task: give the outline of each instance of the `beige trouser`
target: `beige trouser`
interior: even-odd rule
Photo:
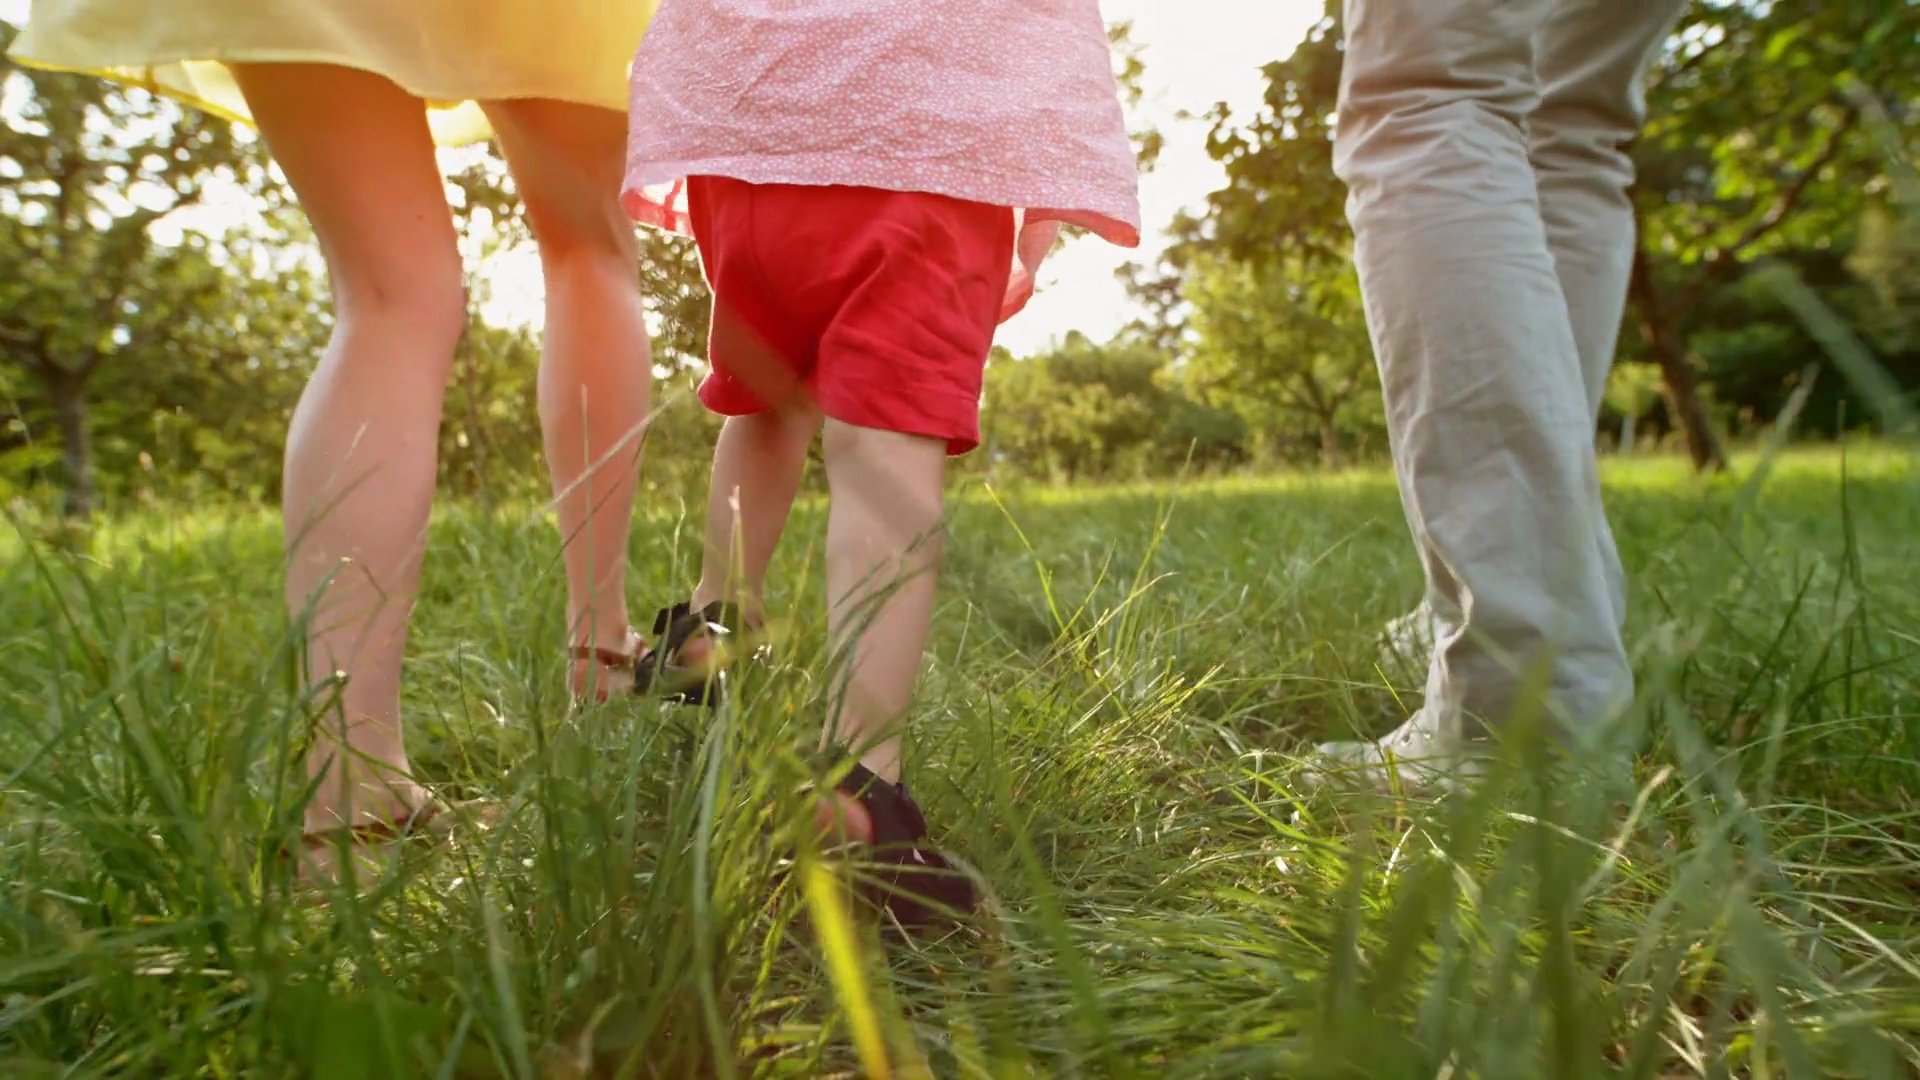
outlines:
[[[1565,734],[1582,743],[1633,691],[1621,630],[1625,612],[1622,570],[1600,500],[1593,443],[1595,422],[1615,349],[1635,242],[1628,188],[1634,175],[1626,146],[1644,123],[1643,74],[1685,0],[1345,0],[1346,46],[1334,164],[1347,186],[1356,260],[1380,371],[1402,501],[1424,565],[1436,642],[1423,709],[1409,724],[1437,749],[1473,741],[1514,714],[1530,671],[1538,673]]]

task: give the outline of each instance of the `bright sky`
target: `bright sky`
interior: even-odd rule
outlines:
[[[1179,208],[1196,205],[1222,182],[1219,168],[1205,155],[1205,122],[1178,118],[1183,111],[1199,113],[1226,100],[1238,115],[1249,115],[1258,106],[1264,86],[1259,67],[1290,52],[1324,8],[1320,0],[1101,0],[1109,21],[1132,20],[1136,41],[1144,47],[1147,95],[1139,120],[1160,128],[1168,141],[1156,169],[1141,180],[1145,235],[1141,249],[1126,252],[1092,238],[1079,239],[1051,259],[1043,270],[1040,296],[1001,330],[999,341],[1018,354],[1033,353],[1074,328],[1101,340],[1118,330],[1133,315],[1129,300],[1115,273],[1126,261],[1151,262],[1162,245],[1161,231]],[[529,250],[499,255],[487,273],[492,289],[482,315],[493,322],[533,322],[540,318],[542,296],[537,260]],[[26,18],[27,0],[0,0],[0,18],[19,23]],[[236,221],[246,217],[245,206],[210,208],[198,216]],[[218,228],[214,220],[195,223]]]

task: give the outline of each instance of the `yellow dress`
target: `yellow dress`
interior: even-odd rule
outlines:
[[[428,102],[435,139],[447,146],[487,137],[488,127],[476,101],[538,97],[626,111],[629,65],[659,0],[32,0],[28,23],[11,50],[14,60],[37,67],[91,73],[167,93],[233,119],[248,120],[248,109],[225,65],[229,63],[326,63],[375,72]]]

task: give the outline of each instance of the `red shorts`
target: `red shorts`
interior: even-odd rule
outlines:
[[[1012,266],[1016,225],[1011,209],[939,196],[864,188],[750,184],[726,178],[693,177],[687,190],[689,216],[715,302],[710,338],[711,372],[698,389],[701,401],[725,416],[756,413],[808,392],[827,416],[854,425],[942,439],[954,455],[978,446],[982,378]]]

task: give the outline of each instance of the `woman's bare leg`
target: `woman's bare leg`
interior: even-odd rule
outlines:
[[[338,673],[345,679],[307,761],[310,775],[323,779],[305,811],[308,831],[403,817],[424,798],[410,776],[400,717],[400,678],[409,616],[416,596],[437,466],[437,438],[445,386],[466,315],[456,240],[421,102],[379,76],[328,65],[237,65],[235,76],[266,139],[313,225],[327,263],[334,301],[334,332],[291,419],[285,457],[283,509],[287,549],[286,601],[295,618],[308,614],[307,675],[316,686]]]
[[[631,653],[637,644],[630,629],[625,588],[628,538],[652,374],[648,334],[638,284],[637,255],[632,225],[617,203],[624,163],[625,117],[605,109],[546,101],[491,102],[487,109],[502,143],[540,249],[546,285],[546,330],[539,381],[539,408],[568,572],[568,631],[574,644]],[[574,669],[576,692],[606,692],[608,673],[583,663]]]

